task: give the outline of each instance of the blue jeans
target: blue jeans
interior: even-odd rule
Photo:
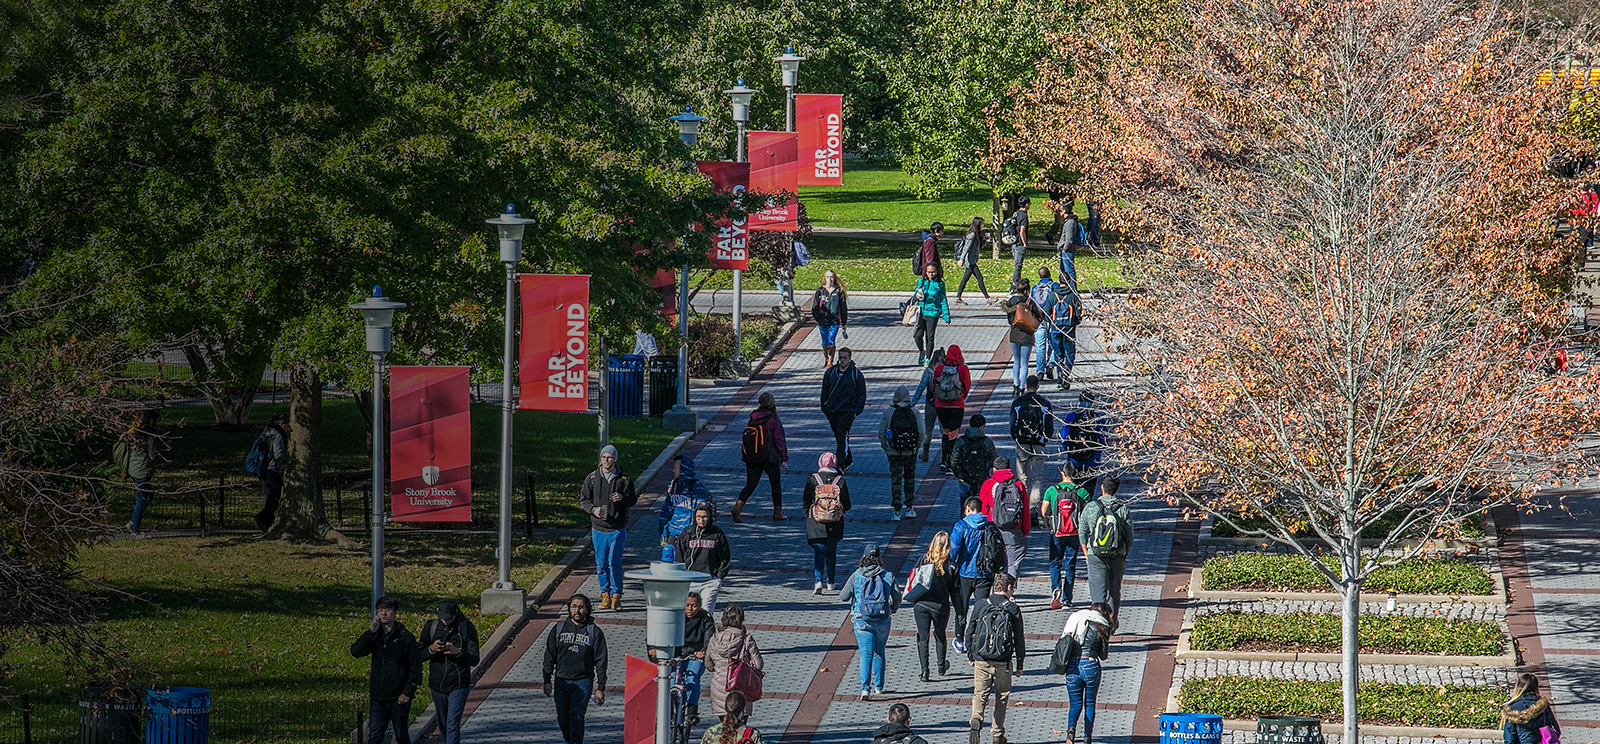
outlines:
[[[835,346],[836,336],[841,326],[836,325],[831,326],[823,326],[819,327],[822,346],[827,347]]]
[[[816,540],[808,542],[814,552],[814,581],[829,584],[836,584],[836,569],[838,540]]]
[[[1084,738],[1092,738],[1095,713],[1095,704],[1101,680],[1101,668],[1099,660],[1085,656],[1080,658],[1077,670],[1068,674],[1066,679],[1069,695],[1069,709],[1067,725],[1069,729],[1075,728],[1081,711],[1084,718]]]
[[[702,660],[691,658],[685,661],[683,669],[688,694],[687,705],[698,706],[701,693],[701,679],[705,668]]]
[[[1075,255],[1070,252],[1063,252],[1059,254],[1059,261],[1061,273],[1061,281],[1068,281],[1069,276],[1072,284],[1077,285],[1077,277],[1075,263]]]
[[[566,744],[582,744],[584,736],[584,723],[592,689],[592,678],[567,680],[556,678],[554,682],[553,696],[555,704],[558,725]]]
[[[627,537],[627,529],[621,529],[611,532],[604,532],[592,529],[591,533],[597,569],[597,577],[603,593],[619,595],[622,591],[623,567],[622,562],[623,552]]]
[[[445,744],[460,744],[461,719],[470,688],[462,688],[447,693],[431,692],[433,703],[443,735]]]
[[[154,490],[150,483],[151,478],[135,478],[134,483],[136,499],[131,518],[131,531],[137,533],[141,531],[142,515],[153,499]]]
[[[1033,347],[1035,351],[1035,369],[1041,376],[1053,359],[1050,338],[1051,334],[1047,323],[1041,323],[1040,327],[1035,331]]]
[[[1033,346],[1012,342],[1010,346],[1013,359],[1012,368],[1015,386],[1020,388],[1025,386],[1025,381],[1029,371],[1029,365],[1030,359],[1033,355]]]
[[[386,741],[389,730],[393,728],[396,744],[410,744],[409,731],[409,716],[410,702],[400,703],[393,701],[385,701],[369,700],[368,741],[374,744],[382,744]]]
[[[1051,331],[1051,344],[1053,348],[1054,362],[1062,379],[1065,380],[1070,373],[1075,363],[1076,344],[1075,339],[1075,327],[1065,332]]]
[[[860,685],[862,690],[883,689],[885,680],[885,652],[891,624],[890,619],[870,620],[857,617],[852,621],[858,647]]]
[[[1050,535],[1049,540],[1049,554],[1048,563],[1052,594],[1059,596],[1062,601],[1070,603],[1072,599],[1073,588],[1081,546],[1079,537],[1075,535],[1063,536]]]

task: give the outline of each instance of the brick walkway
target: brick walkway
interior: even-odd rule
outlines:
[[[856,702],[856,651],[846,608],[832,595],[811,595],[810,549],[803,540],[804,521],[769,522],[764,482],[751,501],[744,524],[719,521],[733,542],[734,567],[719,604],[740,602],[766,656],[766,698],[755,705],[752,722],[770,742],[865,742],[893,700],[911,704],[914,728],[933,744],[964,742],[972,678],[965,663],[952,653],[952,675],[924,684],[916,679],[914,624],[909,606],[895,616],[889,645],[886,701]],[[872,431],[896,384],[915,385],[920,373],[908,327],[898,325],[892,299],[863,297],[853,303],[849,345],[868,380],[869,405],[853,433],[852,509],[840,549],[840,579],[846,577],[867,541],[887,545],[886,564],[900,577],[936,531],[950,528],[959,516],[954,482],[926,474],[917,495],[917,520],[890,522],[885,459]],[[1138,535],[1125,580],[1126,615],[1102,683],[1097,741],[1155,741],[1155,715],[1164,707],[1174,665],[1170,651],[1183,611],[1173,590],[1186,581],[1195,527],[1176,527],[1176,509],[1140,502],[1134,506]],[[738,391],[720,410],[701,410],[713,420],[688,448],[713,496],[725,510],[743,484],[738,437],[755,397],[764,390],[776,395],[789,441],[793,471],[784,475],[785,500],[791,518],[798,512],[799,492],[818,455],[833,444],[826,422],[816,407],[822,360],[816,330],[807,325],[793,336],[763,374]],[[544,633],[564,600],[576,590],[598,597],[592,560],[585,560],[474,689],[462,737],[469,742],[559,742],[552,703],[539,692]],[[1060,742],[1067,695],[1061,678],[1043,670],[1067,612],[1049,610],[1044,546],[1035,536],[1019,592],[1029,638],[1027,673],[1014,685],[1008,726],[1012,743]],[[1011,454],[1005,437],[1010,371],[1004,319],[993,307],[955,306],[955,324],[939,328],[939,343],[961,345],[979,383],[968,414],[983,410],[1002,454]],[[626,611],[599,614],[612,654],[607,705],[590,708],[587,740],[615,743],[621,739],[623,654],[644,652],[644,614],[641,593],[629,582]],[[637,528],[630,531],[626,555],[630,569],[642,566],[656,550],[655,516],[646,504],[665,484],[665,475],[644,487]],[[1094,341],[1094,328],[1080,328],[1079,380],[1120,375]]]

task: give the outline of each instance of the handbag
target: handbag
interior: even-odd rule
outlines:
[[[1560,744],[1559,733],[1554,727],[1548,725],[1544,726],[1540,726],[1538,730],[1540,737],[1541,744]]]
[[[901,303],[902,323],[909,326],[916,325],[921,314],[921,307],[919,302],[909,299]]]
[[[1048,671],[1055,674],[1068,675],[1074,671],[1081,653],[1081,647],[1075,638],[1070,634],[1065,634],[1059,638],[1055,647],[1048,666]]]
[[[726,688],[727,692],[740,692],[749,702],[761,700],[764,673],[750,662],[746,649],[749,635],[742,636],[738,649],[730,659]]]
[[[908,580],[904,596],[905,601],[915,603],[931,589],[933,568],[932,564],[925,563],[914,570]]]

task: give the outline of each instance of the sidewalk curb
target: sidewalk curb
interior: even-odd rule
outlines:
[[[523,613],[505,618],[485,643],[474,673],[474,683],[487,671],[520,631],[591,549],[591,536],[584,535],[575,539],[573,545],[531,589]],[[663,450],[634,480],[640,484],[649,482],[697,433],[692,431],[680,433]],[[421,742],[437,727],[438,719],[431,702],[410,729],[412,741]]]

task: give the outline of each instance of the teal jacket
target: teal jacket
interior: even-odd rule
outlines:
[[[924,277],[917,280],[915,291],[917,296],[921,297],[920,303],[922,315],[926,317],[939,317],[948,324],[951,320],[944,281],[938,279],[930,280]]]

